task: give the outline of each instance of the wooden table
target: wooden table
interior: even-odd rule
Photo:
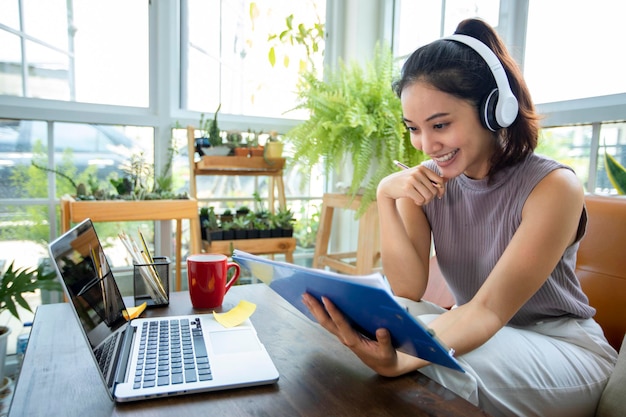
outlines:
[[[78,201],[66,196],[61,199],[61,224],[62,232],[69,231],[72,222],[76,223],[88,218],[95,222],[159,221],[176,220],[176,291],[181,291],[182,255],[182,219],[188,219],[190,223],[190,250],[193,254],[202,252],[198,207],[196,199],[160,200],[136,200],[130,201],[120,200]]]
[[[251,319],[280,374],[279,381],[273,385],[197,394],[116,405],[110,401],[73,315],[68,304],[43,305],[38,308],[23,365],[8,416],[62,415],[66,417],[135,416],[324,416],[379,416],[383,417],[414,416],[486,416],[484,412],[417,372],[396,378],[381,378],[359,361],[350,351],[318,325],[301,314],[264,284],[234,286],[225,297],[224,309],[230,309],[242,299],[257,303],[257,309]],[[150,316],[194,313],[187,291],[172,293],[168,307],[146,311]]]

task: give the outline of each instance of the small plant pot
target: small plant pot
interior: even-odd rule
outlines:
[[[247,235],[248,239],[255,239],[259,238],[259,230],[257,229],[249,229]]]
[[[221,230],[213,230],[209,231],[207,230],[208,236],[209,234],[210,241],[214,241],[223,240],[223,231]]]
[[[235,230],[234,233],[234,239],[247,239],[247,230]]]
[[[234,149],[234,156],[247,157],[249,156],[249,149],[247,148],[240,147]]]
[[[264,229],[266,230],[259,230],[259,238],[270,238],[271,236],[271,231],[268,229]]]
[[[282,157],[283,148],[284,144],[281,142],[267,142],[265,145],[265,157],[268,159],[277,159]]]
[[[223,233],[223,240],[233,240],[235,237],[235,231],[233,230],[224,230]]]
[[[220,215],[220,221],[223,222],[232,222],[234,217],[232,216],[234,215]]]
[[[253,147],[249,148],[250,150],[250,156],[264,156],[264,150],[263,146],[259,146],[257,147]]]

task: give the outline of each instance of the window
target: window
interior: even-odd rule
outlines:
[[[59,197],[65,194],[76,194],[75,185],[81,182],[88,184],[94,180],[105,190],[111,176],[123,175],[123,167],[129,164],[129,156],[135,153],[143,152],[151,157],[153,153],[152,128],[129,128],[91,124],[59,123],[48,124],[47,122],[30,120],[0,120],[0,190],[5,198],[48,198],[48,181],[54,178],[56,186],[54,196]],[[56,170],[59,174],[52,178],[45,170]],[[51,127],[52,136],[47,135]],[[49,159],[51,147],[52,160]]]
[[[525,77],[536,103],[544,103],[620,93],[626,92],[626,79],[623,75],[624,70],[621,41],[623,37],[623,17],[626,12],[626,3],[607,0],[599,0],[594,2],[563,0],[542,1],[530,0],[529,7],[524,69]]]
[[[460,0],[447,0],[423,2],[418,2],[410,0],[399,0],[395,52],[396,56],[407,56],[420,46],[433,41],[441,37],[453,34],[456,27],[463,19],[474,17],[482,18],[494,27],[498,25],[499,0],[476,0],[472,1]]]
[[[0,94],[78,102],[145,107],[149,105],[148,88],[149,84],[148,63],[149,54],[148,41],[148,1],[133,1],[115,0],[95,3],[89,0],[76,0],[69,2],[62,0],[4,0],[0,7],[0,67]],[[21,18],[24,23],[21,27],[18,3],[23,5]]]
[[[589,190],[589,178],[591,159],[592,127],[589,125],[581,126],[568,126],[542,129],[540,133],[539,145],[536,152],[554,159],[574,169],[579,179],[584,186],[586,190]]]
[[[296,86],[301,62],[312,56],[317,68],[322,68],[323,49],[308,54],[302,44],[267,40],[272,36],[287,30],[286,19],[293,14],[293,26],[296,31],[301,23],[304,30],[313,29],[315,25],[324,23],[326,2],[319,0],[265,0],[232,2],[227,0],[187,0],[187,12],[183,12],[183,19],[181,38],[188,40],[183,46],[181,63],[182,91],[182,108],[213,113],[221,103],[221,113],[280,118],[293,118],[304,117],[300,112],[289,112],[294,107]],[[269,54],[271,46],[276,46],[278,60],[274,66],[270,65]],[[317,36],[317,31],[311,30],[311,36]]]
[[[593,125],[565,126],[542,129],[537,153],[548,156],[573,168],[584,187],[586,192],[591,193],[616,195],[617,191],[608,178],[605,165],[605,153],[613,156],[622,166],[626,166],[626,123],[605,123]]]

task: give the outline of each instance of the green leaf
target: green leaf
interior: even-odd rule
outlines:
[[[268,54],[268,58],[270,63],[272,67],[274,67],[276,62],[276,57],[275,48],[273,47],[271,47]]]
[[[26,300],[24,299],[23,293],[34,292],[38,289],[61,290],[60,284],[56,280],[56,274],[54,271],[46,272],[43,265],[35,269],[20,268],[16,269],[13,261],[0,279],[0,312],[7,309],[15,318],[20,319],[17,304],[26,310],[32,311]]]
[[[614,187],[618,192],[621,196],[626,194],[626,169],[611,155],[605,152],[605,163],[607,175],[610,181]]]
[[[370,204],[375,200],[376,188],[381,179],[395,171],[394,158],[415,166],[426,157],[411,145],[409,137],[402,120],[402,111],[400,101],[391,87],[398,70],[389,47],[378,45],[372,60],[363,64],[355,62],[348,64],[341,62],[335,71],[325,71],[325,80],[318,79],[314,71],[309,70],[302,72],[298,88],[299,108],[309,111],[309,118],[287,133],[286,139],[294,145],[295,153],[293,158],[305,166],[305,178],[315,164],[322,164],[325,173],[346,168],[346,162],[352,162],[352,180],[349,185],[349,193],[355,195],[362,192],[362,204],[356,216],[362,215]]]

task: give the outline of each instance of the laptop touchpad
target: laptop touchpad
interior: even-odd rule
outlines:
[[[225,331],[211,332],[210,335],[210,339],[214,352],[217,354],[239,353],[244,352],[257,351],[261,349],[258,339],[253,331],[241,330],[223,330]]]

